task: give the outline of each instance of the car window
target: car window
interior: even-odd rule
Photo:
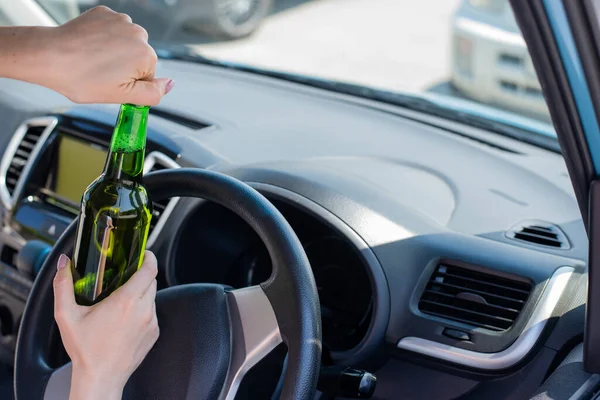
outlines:
[[[38,4],[60,24],[92,7],[102,4],[129,15],[148,30],[153,45],[170,46],[186,46],[192,51],[212,59],[361,85],[393,92],[423,95],[433,98],[454,101],[453,106],[467,109],[474,104],[520,116],[519,121],[538,126],[542,123],[552,133],[548,111],[525,43],[521,35],[508,1],[504,0],[433,0],[413,2],[394,0],[92,0],[37,0]]]
[[[10,19],[4,12],[4,11],[0,9],[0,26],[6,26],[11,24]]]

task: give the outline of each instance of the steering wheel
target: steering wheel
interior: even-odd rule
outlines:
[[[319,302],[315,282],[308,260],[301,244],[291,227],[277,209],[265,198],[251,187],[235,179],[219,173],[198,169],[174,169],[147,174],[144,182],[155,201],[173,197],[195,197],[213,201],[228,208],[242,218],[256,231],[267,247],[273,266],[272,276],[260,285],[236,290],[217,284],[188,284],[160,290],[157,294],[156,306],[161,336],[144,361],[129,380],[124,392],[124,399],[234,399],[241,380],[252,367],[283,341],[288,347],[288,360],[281,393],[281,399],[309,399],[315,394],[321,354],[321,323]],[[75,221],[66,230],[50,252],[32,288],[22,319],[16,350],[14,387],[16,399],[68,399],[71,374],[71,363],[53,370],[48,363],[49,335],[54,323],[52,282],[60,253],[72,254],[75,231]],[[216,268],[220,266],[194,265],[191,259],[188,268]],[[111,339],[107,336],[106,347],[109,352]]]

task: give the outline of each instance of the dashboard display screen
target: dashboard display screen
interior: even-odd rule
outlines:
[[[102,173],[107,154],[105,150],[94,144],[62,134],[59,138],[58,157],[54,181],[54,193],[59,196],[76,204],[79,204],[82,195],[88,185]]]

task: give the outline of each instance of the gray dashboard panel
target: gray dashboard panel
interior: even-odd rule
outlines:
[[[290,163],[280,163],[268,169],[264,166],[245,168],[221,168],[228,174],[249,182],[262,182],[282,187],[309,198],[343,221],[369,244],[382,266],[387,279],[390,293],[391,311],[386,339],[390,343],[396,343],[405,336],[416,336],[467,350],[498,352],[504,350],[517,338],[520,331],[525,325],[532,309],[525,310],[513,329],[501,336],[484,334],[460,324],[428,317],[418,312],[416,304],[421,291],[439,260],[456,260],[530,278],[540,292],[551,274],[562,265],[569,265],[577,268],[577,275],[586,267],[582,261],[470,235],[461,234],[436,227],[431,220],[418,213],[411,213],[399,202],[393,207],[394,199],[387,198],[374,188],[365,187],[361,181],[352,181],[328,169],[318,170],[313,163]],[[471,341],[458,341],[441,334],[444,327],[470,331],[473,336]],[[377,202],[367,203],[367,196],[378,193]],[[346,190],[343,194],[337,191],[344,185]],[[385,207],[385,213],[379,209]]]
[[[160,61],[158,73],[180,83],[161,103],[165,110],[177,110],[211,124],[209,128],[196,130],[156,116],[151,116],[150,125],[166,134],[181,150],[178,162],[183,166],[210,167],[245,180],[282,187],[314,202],[341,220],[370,246],[388,281],[391,313],[386,336],[389,343],[396,344],[403,336],[414,335],[468,348],[470,344],[457,344],[439,334],[439,321],[423,319],[414,312],[415,288],[427,278],[436,259],[449,258],[527,276],[540,285],[559,265],[573,265],[582,273],[587,259],[587,239],[562,158],[556,154],[472,128],[457,127],[478,138],[474,140],[401,117],[405,111],[369,102],[369,109],[361,106],[369,100],[360,100],[249,74],[172,61]],[[68,100],[46,89],[0,78],[0,116],[5,122],[0,133],[0,146],[5,146],[17,125],[27,118],[46,114],[72,105]],[[513,241],[504,236],[505,230],[523,219],[539,219],[560,225],[573,245],[570,250],[553,250]],[[553,342],[551,348],[556,350],[581,332],[583,320],[577,315],[569,324],[569,332]],[[503,340],[477,343],[478,350],[497,351],[507,347],[516,337],[508,336]],[[553,350],[544,349],[539,356],[545,360],[552,359]],[[564,305],[560,312],[566,314],[582,304]],[[485,145],[485,141],[502,144],[508,151]],[[116,115],[116,106],[101,106]],[[176,209],[171,220],[182,221]],[[164,232],[173,232],[173,228],[168,222]]]
[[[365,108],[359,100],[353,105],[345,96],[253,75],[181,62],[160,60],[158,73],[183,83],[162,100],[161,107],[183,112],[213,125],[209,129],[195,130],[153,117],[151,122],[169,128],[169,137],[180,145],[182,165],[203,165],[203,160],[197,157],[208,150],[215,157],[210,161],[240,165],[267,164],[278,167],[283,163],[300,161],[314,165],[316,170],[334,170],[338,177],[346,176],[337,187],[335,177],[326,183],[341,194],[353,187],[346,182],[362,183],[360,202],[376,210],[381,199],[390,199],[403,206],[405,219],[417,214],[430,220],[440,229],[445,228],[468,234],[489,235],[503,231],[522,219],[540,219],[559,224],[578,245],[583,231],[574,195],[568,188],[568,178],[561,156],[507,139],[506,146],[518,150],[518,154],[502,151],[393,114],[387,109]],[[20,117],[71,105],[65,98],[41,87],[9,80],[0,80],[0,92],[7,101],[0,110],[0,116]],[[573,248],[568,256],[586,259],[585,244]],[[396,205],[379,210],[384,215],[395,212]],[[497,135],[487,134],[493,140],[498,141]],[[4,135],[12,134],[11,128]]]

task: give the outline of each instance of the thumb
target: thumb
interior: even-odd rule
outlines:
[[[132,104],[152,106],[159,104],[162,97],[168,93],[174,87],[174,80],[167,78],[157,78],[150,80],[135,80],[129,91],[126,95],[126,102]]]
[[[66,314],[70,308],[76,305],[74,295],[73,279],[71,269],[71,261],[66,255],[61,254],[57,264],[57,272],[53,281],[55,304],[55,314]]]

